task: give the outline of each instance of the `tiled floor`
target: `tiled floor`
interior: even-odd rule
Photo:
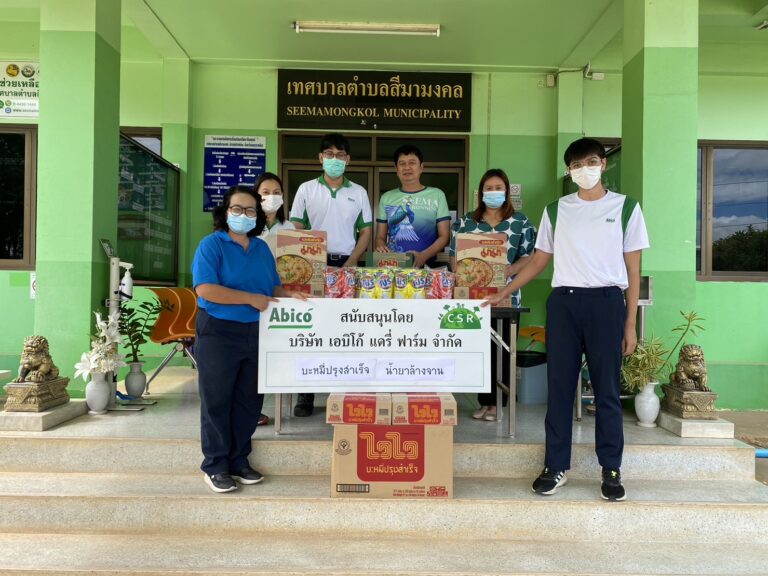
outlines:
[[[165,369],[151,385],[149,398],[158,402],[139,412],[110,412],[108,417],[93,418],[85,416],[38,434],[72,437],[91,437],[97,435],[109,437],[147,437],[192,439],[199,437],[199,405],[195,370],[183,367],[171,367]],[[490,422],[473,420],[470,415],[477,407],[474,395],[458,394],[457,398],[459,405],[459,424],[456,428],[454,441],[458,443],[502,443],[544,444],[544,405],[517,405],[517,429],[515,438],[506,437],[506,422]],[[281,433],[276,436],[273,423],[258,428],[254,437],[258,439],[297,440],[331,440],[333,427],[325,423],[324,394],[316,394],[316,412],[309,418],[294,418],[287,407],[283,410],[284,418]],[[661,428],[642,428],[636,425],[634,414],[627,412],[625,416],[625,444],[732,446],[735,440],[699,439],[682,439]],[[594,442],[594,417],[587,415],[585,410],[583,421],[574,423],[573,443],[590,444]],[[266,396],[263,412],[274,418],[274,396]],[[22,433],[4,432],[0,435],[18,435]]]

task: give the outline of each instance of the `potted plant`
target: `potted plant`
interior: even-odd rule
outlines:
[[[699,323],[703,318],[698,317],[695,311],[686,313],[681,311],[684,320],[682,324],[672,329],[672,331],[681,333],[674,346],[670,349],[666,348],[662,339],[654,336],[649,340],[640,340],[634,352],[623,360],[621,371],[624,389],[636,393],[635,400],[635,411],[638,418],[638,425],[646,427],[656,427],[655,421],[660,409],[660,401],[655,389],[662,377],[666,378],[673,367],[671,363],[673,356],[688,334],[696,335],[698,330],[704,329]]]
[[[660,407],[660,401],[655,391],[655,387],[659,382],[659,378],[662,371],[668,363],[669,351],[665,348],[662,338],[653,337],[648,340],[640,340],[634,352],[623,360],[621,374],[625,389],[636,394],[634,403],[639,426],[648,427],[656,427],[655,421],[658,416]]]
[[[97,334],[91,338],[91,350],[82,354],[80,362],[74,365],[76,369],[75,378],[82,376],[87,383],[85,392],[87,404],[91,414],[104,414],[113,395],[111,385],[107,378],[108,374],[112,373],[122,366],[126,366],[123,355],[118,353],[118,345],[123,341],[118,326],[118,313],[114,312],[104,321],[100,312],[94,312],[96,319]]]
[[[125,304],[122,307],[118,322],[120,332],[122,333],[125,345],[128,350],[127,357],[129,361],[130,372],[126,375],[125,384],[126,392],[130,397],[139,398],[143,394],[146,386],[146,374],[142,371],[143,362],[138,358],[142,355],[141,346],[146,343],[159,313],[169,306],[153,297],[152,301],[139,303],[136,307]]]

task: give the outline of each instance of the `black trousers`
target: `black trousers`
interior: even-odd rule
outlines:
[[[199,309],[196,322],[196,340],[195,344],[201,405],[201,442],[204,459],[201,468],[206,474],[235,473],[249,465],[248,457],[251,452],[251,438],[255,431],[263,404],[263,395],[257,392],[259,323],[241,323],[216,318]]]
[[[596,414],[595,444],[599,463],[602,467],[618,469],[621,465],[624,442],[623,433],[623,416],[620,395],[620,371],[622,359],[622,344],[626,315],[626,308],[622,292],[618,287],[598,288],[581,288],[557,287],[552,291],[547,303],[546,340],[548,359],[548,402],[545,422],[546,438],[545,467],[556,470],[570,469],[573,409],[582,357],[585,353],[595,396]]]
[[[349,255],[331,254],[327,254],[327,266],[334,267],[342,267],[349,257]]]

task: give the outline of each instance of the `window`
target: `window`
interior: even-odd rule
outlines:
[[[140,127],[121,127],[121,133],[131,138],[143,146],[157,155],[162,156],[162,128]]]
[[[0,269],[33,269],[35,262],[35,205],[36,189],[35,184],[36,166],[36,127],[9,126],[0,128]]]
[[[178,246],[179,169],[125,135],[120,136],[120,174],[118,194],[117,253],[121,260],[134,264],[132,275],[137,284],[158,284],[175,285],[177,278]]]
[[[768,280],[768,144],[756,145],[749,143],[706,143],[699,148],[697,227],[697,271],[701,279],[718,280]]]

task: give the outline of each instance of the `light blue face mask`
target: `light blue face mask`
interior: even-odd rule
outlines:
[[[232,214],[228,214],[227,219],[227,225],[232,232],[239,234],[246,234],[255,228],[257,217],[250,218],[244,215],[237,216]]]
[[[323,158],[323,169],[326,174],[330,177],[334,179],[338,178],[343,175],[345,169],[346,163],[345,161],[334,158]]]
[[[483,191],[483,201],[487,207],[493,209],[501,207],[504,203],[506,198],[506,192],[497,191]]]

